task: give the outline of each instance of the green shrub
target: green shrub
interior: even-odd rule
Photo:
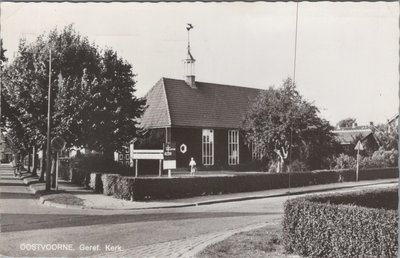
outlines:
[[[398,165],[398,151],[394,149],[389,151],[385,150],[381,147],[380,149],[374,152],[371,157],[363,157],[360,161],[360,165],[358,165],[362,168],[370,168],[389,167],[394,167]]]
[[[101,177],[101,179],[103,187],[103,194],[106,195],[113,195],[114,193],[115,185],[117,184],[119,176],[121,175],[115,174],[102,174]]]
[[[299,160],[295,160],[291,163],[290,167],[290,171],[297,172],[310,171],[310,170],[306,163]]]
[[[396,167],[398,164],[398,151],[394,149],[388,151],[381,148],[376,151],[370,156],[361,156],[359,162],[359,168],[373,168]],[[332,162],[335,169],[342,169],[355,168],[357,162],[355,157],[343,154],[341,154]]]
[[[70,168],[72,171],[72,175],[71,182],[75,183],[89,188],[91,179],[90,176],[91,173],[97,173],[106,174],[108,173],[113,174],[130,175],[134,175],[134,170],[132,167],[128,167],[122,164],[115,161],[111,161],[100,154],[89,154],[85,155],[80,155],[70,159]]]
[[[243,172],[252,171],[252,172],[257,171],[265,171],[267,166],[266,161],[264,160],[252,160],[252,161],[245,163],[241,163],[233,167],[235,171]]]
[[[356,166],[356,161],[355,157],[350,156],[342,153],[342,154],[339,155],[334,162],[334,169],[344,169],[355,168]]]
[[[137,200],[179,198],[226,193],[247,192],[271,189],[286,188],[289,186],[289,173],[256,173],[252,174],[226,175],[211,177],[184,177],[176,178],[156,177],[138,178],[109,174],[102,175],[102,181],[105,195],[113,195],[118,198]],[[293,187],[322,184],[334,183],[339,181],[339,175],[342,175],[345,181],[355,180],[355,174],[354,170],[345,170],[335,171],[330,171],[303,172],[295,173],[290,173],[290,186]],[[384,169],[361,170],[359,178],[363,180],[382,178],[393,178],[398,177],[398,172],[396,168]]]
[[[396,187],[387,188],[379,189],[358,191],[349,193],[337,193],[334,195],[323,195],[317,196],[312,199],[315,202],[337,204],[355,205],[370,208],[382,209],[391,210],[396,210],[398,207],[398,191]]]
[[[290,200],[285,203],[283,225],[283,237],[284,247],[287,252],[309,257],[397,257],[398,244],[397,242],[398,216],[396,210],[389,210],[361,207],[347,204],[357,204],[370,207],[376,205],[376,202],[385,198],[384,195],[392,199],[392,203],[397,201],[392,197],[398,193],[394,189],[379,193],[375,192],[350,193],[338,195],[328,195],[320,197],[313,197],[299,198]],[[371,201],[371,195],[380,195],[373,201]],[[384,208],[391,208],[395,207],[393,203]]]

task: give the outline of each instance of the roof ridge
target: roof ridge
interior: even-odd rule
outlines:
[[[201,81],[195,81],[198,83],[202,83],[206,84],[222,86],[229,87],[233,87],[242,88],[258,90],[263,90],[265,89],[259,88],[257,88],[245,86],[241,86],[228,84],[216,83]],[[179,81],[185,81],[182,79],[178,79],[166,77],[162,77],[162,79],[174,80]]]

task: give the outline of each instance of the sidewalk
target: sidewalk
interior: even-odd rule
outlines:
[[[231,202],[266,198],[284,196],[288,196],[289,189],[278,189],[250,192],[203,196],[170,200],[164,200],[143,202],[129,201],[118,199],[111,196],[106,196],[102,194],[94,193],[91,189],[87,189],[59,179],[59,192],[52,191],[50,192],[45,192],[45,183],[38,183],[38,177],[32,177],[26,173],[22,175],[22,179],[34,194],[39,197],[40,203],[46,205],[61,208],[95,209],[114,210],[134,210],[149,209],[172,208],[205,205],[227,202]],[[382,179],[377,180],[354,182],[348,182],[320,185],[292,188],[290,190],[290,195],[296,195],[316,192],[345,189],[349,189],[361,186],[371,186],[378,185],[382,186],[394,185],[398,183],[398,179]]]

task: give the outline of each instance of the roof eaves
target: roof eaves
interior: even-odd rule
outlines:
[[[164,96],[165,98],[164,100],[166,104],[168,117],[167,118],[169,125],[167,126],[172,126],[171,115],[169,105],[167,94],[167,91],[165,87],[165,79],[166,78],[162,77],[162,88],[164,92]]]

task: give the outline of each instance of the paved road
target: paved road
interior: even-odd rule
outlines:
[[[14,177],[10,168],[0,166],[0,201],[1,223],[0,254],[10,256],[103,256],[112,255],[135,257],[188,257],[208,244],[224,238],[244,228],[248,229],[270,223],[279,223],[283,212],[282,204],[288,197],[282,197],[193,207],[135,211],[125,210],[117,210],[63,209],[40,205],[37,200],[22,183],[22,181]],[[25,250],[35,248],[37,250]]]

